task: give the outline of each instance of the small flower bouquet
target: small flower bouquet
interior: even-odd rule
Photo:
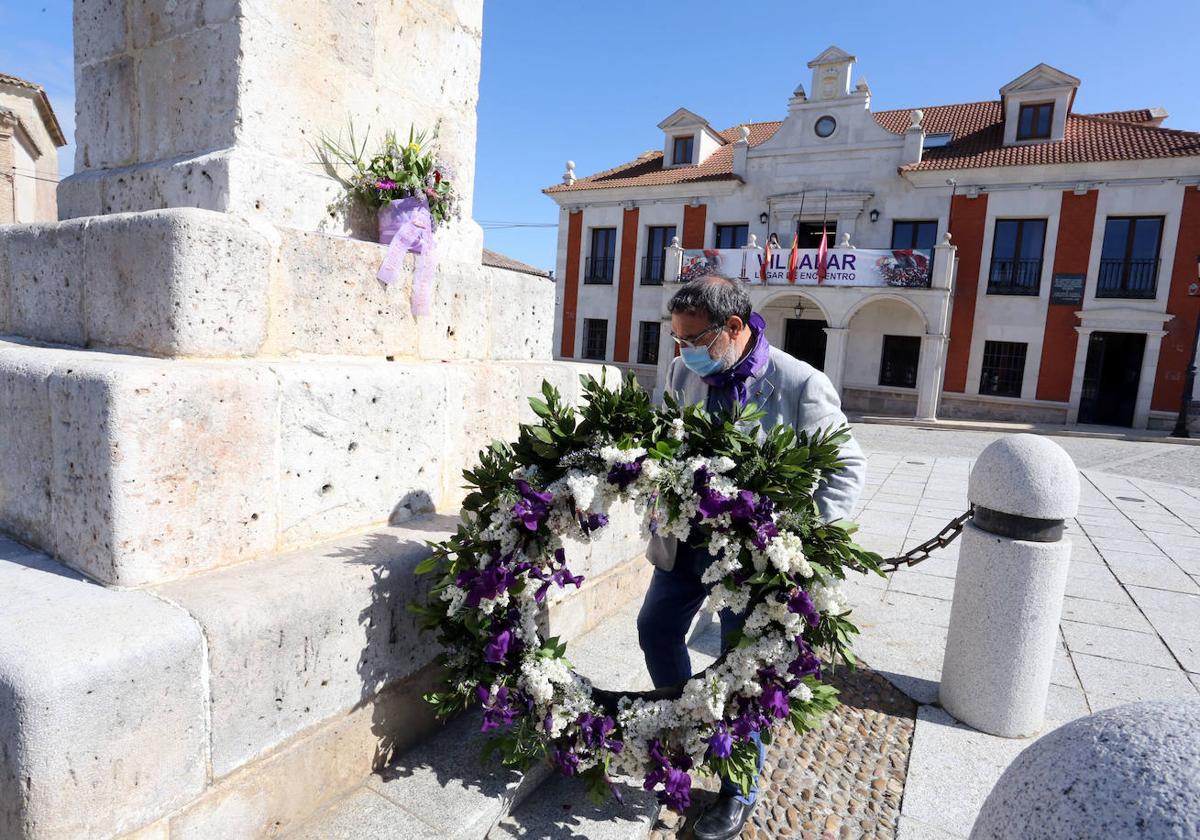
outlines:
[[[434,143],[429,140],[426,131],[418,132],[411,126],[407,143],[402,143],[393,130],[386,131],[381,147],[373,154],[366,157],[367,138],[357,141],[352,123],[346,145],[323,134],[316,150],[326,169],[345,187],[351,197],[378,211],[382,228],[390,227],[387,215],[396,202],[413,198],[421,199],[428,207],[434,226],[446,223],[456,216],[456,196],[445,163],[437,159]],[[381,241],[390,241],[391,235],[381,229]]]

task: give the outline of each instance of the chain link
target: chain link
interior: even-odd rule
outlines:
[[[973,507],[962,514],[950,521],[938,534],[903,554],[890,558],[885,559],[881,565],[882,570],[889,573],[894,572],[903,567],[911,567],[929,558],[934,550],[944,548],[953,542],[961,533],[966,523],[973,515]]]

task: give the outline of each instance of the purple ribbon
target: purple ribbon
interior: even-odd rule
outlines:
[[[392,201],[385,213],[391,216],[387,221],[396,224],[396,228],[390,242],[382,265],[376,279],[389,286],[401,275],[404,255],[410,252],[417,254],[411,297],[411,309],[414,316],[429,314],[432,282],[437,260],[432,227],[432,219],[426,199],[421,195]]]

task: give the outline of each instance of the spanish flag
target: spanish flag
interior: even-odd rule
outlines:
[[[818,251],[818,284],[823,283],[826,277],[828,252],[827,254],[827,232],[823,229]]]
[[[795,283],[797,277],[798,255],[798,233],[794,233],[793,243],[791,248],[788,265],[787,278],[790,283]]]
[[[771,259],[770,239],[768,238],[766,245],[765,243],[763,260],[760,271],[760,278],[764,284],[767,282],[768,274],[768,269]]]

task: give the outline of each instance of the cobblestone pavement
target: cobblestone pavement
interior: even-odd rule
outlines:
[[[861,665],[857,671],[839,670],[831,680],[840,689],[842,705],[827,717],[824,726],[800,736],[787,726],[768,749],[760,789],[760,798],[741,837],[745,840],[771,840],[781,838],[895,838],[915,724],[916,704],[874,671]],[[685,840],[693,836],[691,828],[701,811],[712,801],[717,784],[715,779],[702,779],[704,791],[694,793],[692,807],[682,816],[664,810],[650,835],[651,840]]]

